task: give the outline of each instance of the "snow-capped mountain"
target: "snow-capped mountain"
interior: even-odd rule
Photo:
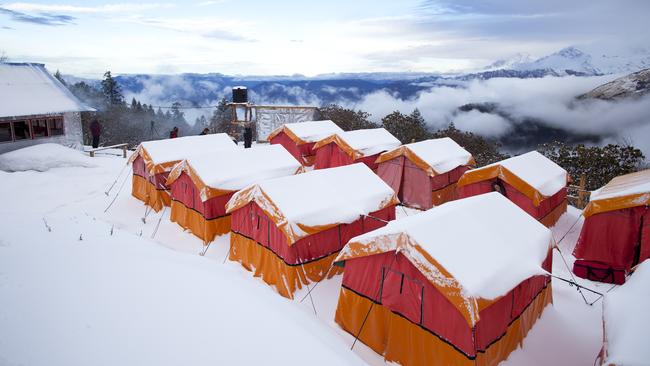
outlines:
[[[617,99],[631,97],[637,97],[650,92],[650,69],[645,69],[614,80],[608,83],[602,85],[578,97],[580,99],[586,99],[595,98],[607,100]]]
[[[517,54],[511,58],[500,60],[488,66],[487,70],[493,70],[497,68],[521,71],[546,70],[551,70],[558,75],[577,74],[591,75],[614,74],[618,74],[635,72],[650,67],[650,50],[644,49],[638,49],[625,55],[593,54],[582,50],[576,47],[571,46],[546,56],[534,60],[525,54]]]

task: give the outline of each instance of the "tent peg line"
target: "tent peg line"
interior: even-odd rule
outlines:
[[[107,197],[113,188],[117,182],[124,171],[124,170],[128,165],[128,163],[124,165],[122,169],[117,176],[111,185],[108,189],[108,190],[104,192]]]
[[[164,206],[163,210],[159,218],[155,228],[151,236],[151,239],[153,239],[157,233],[157,232],[159,228],[163,217],[166,211],[167,207],[168,206]]]
[[[110,203],[106,208],[104,211],[105,214],[110,208],[116,200],[124,186],[129,177],[128,174],[127,174],[121,185],[112,201]]]
[[[211,240],[210,242],[206,244],[208,245],[204,245],[204,249],[198,254],[201,256],[205,256],[206,253],[210,246],[212,242]]]

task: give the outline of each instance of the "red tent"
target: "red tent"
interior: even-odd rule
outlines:
[[[366,129],[349,131],[331,135],[317,142],[313,148],[316,153],[315,169],[321,169],[341,166],[361,162],[365,164],[375,172],[377,168],[376,161],[380,154],[386,151],[391,150],[401,145],[400,141],[383,128],[377,128],[375,129]]]
[[[458,182],[458,198],[463,198],[494,191],[499,191],[522,209],[548,227],[552,227],[567,209],[567,185],[570,179],[568,173],[552,161],[536,151],[523,154],[476,169],[465,172]]]
[[[280,144],[305,166],[312,166],[315,158],[313,148],[315,142],[332,134],[343,132],[340,127],[330,120],[323,120],[321,121],[311,121],[285,124],[275,130],[269,135],[268,139],[271,144]]]
[[[232,213],[230,259],[236,261],[275,288],[283,296],[291,298],[296,289],[310,283],[319,281],[339,272],[331,269],[331,263],[349,238],[382,226],[388,221],[395,219],[395,206],[398,202],[393,190],[362,163],[348,166],[314,171],[287,177],[266,180],[238,192],[228,203],[227,212]]]
[[[344,274],[335,319],[341,327],[390,361],[406,365],[454,366],[497,365],[519,346],[547,305],[552,303],[551,277],[553,238],[549,230],[496,192],[458,200],[394,221],[379,229],[351,239],[334,262],[344,267]]]
[[[632,267],[650,257],[650,210],[648,206],[650,202],[650,169],[617,177],[603,187],[591,193],[590,202],[582,212],[585,219],[579,238],[573,253],[576,258],[573,269],[574,273],[580,277],[597,281],[621,284],[625,282],[625,277]]]
[[[128,160],[133,165],[132,188],[132,195],[154,209],[156,212],[171,204],[169,188],[166,184],[167,177],[174,166],[182,160],[193,154],[216,152],[225,149],[236,149],[237,147],[230,137],[226,133],[192,136],[142,142]]]
[[[460,177],[475,162],[470,154],[450,138],[439,138],[404,145],[380,155],[377,161],[378,165],[377,174],[396,191],[402,204],[419,209],[427,209],[455,199],[457,195],[456,183]]]
[[[297,174],[305,168],[280,145],[268,145],[247,149],[224,150],[217,153],[203,154],[190,157],[175,166],[169,175],[167,183],[171,190],[171,207],[170,220],[189,230],[207,244],[216,236],[228,233],[231,227],[230,216],[226,212],[226,204],[235,192],[261,180]]]

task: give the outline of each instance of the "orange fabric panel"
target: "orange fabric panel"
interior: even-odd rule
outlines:
[[[607,199],[590,201],[583,211],[583,216],[586,218],[595,214],[605,212],[613,211],[628,208],[638,207],[639,206],[650,205],[650,192],[643,193],[611,198]]]
[[[151,207],[154,211],[158,212],[165,206],[169,206],[171,203],[170,195],[164,190],[159,190],[151,183],[142,177],[134,174],[132,177],[132,195],[136,198],[142,201],[147,205]]]
[[[383,153],[377,158],[376,163],[381,163],[395,158],[400,156],[404,156],[408,159],[415,165],[426,172],[431,177],[438,175],[442,173],[435,171],[432,166],[427,163],[411,150],[406,144],[395,149]],[[476,165],[475,161],[473,157],[470,157],[467,162],[462,165]]]
[[[559,219],[567,210],[568,201],[565,199],[548,214],[544,217],[539,220],[542,224],[549,228],[555,225]]]
[[[186,207],[183,203],[175,200],[171,202],[171,207],[170,220],[177,223],[182,227],[191,231],[194,235],[203,240],[204,244],[211,242],[216,236],[223,235],[230,231],[230,215],[208,220],[198,212],[190,208]]]
[[[457,184],[453,183],[441,189],[432,191],[432,201],[434,206],[440,205],[446,202],[452,201],[457,199]]]
[[[316,150],[331,143],[337,144],[339,148],[354,160],[361,158],[364,156],[361,152],[357,151],[353,148],[346,142],[337,134],[334,134],[321,140],[315,143],[313,149]]]
[[[547,197],[516,175],[500,165],[495,165],[488,167],[479,169],[469,170],[462,175],[458,182],[458,187],[464,186],[482,181],[498,178],[509,184],[533,201],[534,206],[539,206],[541,201]]]
[[[229,259],[241,263],[243,267],[252,272],[255,277],[259,277],[265,282],[276,289],[280,295],[292,299],[295,291],[313,282],[318,282],[326,278],[330,278],[337,274],[342,273],[343,267],[333,267],[332,263],[338,253],[332,254],[324,258],[301,265],[289,265],[270,250],[260,245],[254,241],[236,233],[231,233]]]
[[[495,366],[504,360],[523,343],[524,338],[542,314],[546,306],[552,303],[552,288],[550,284],[541,292],[518,318],[509,325],[505,334],[497,341],[488,346],[486,350],[480,350],[474,355],[466,355],[433,334],[382,306],[345,288],[341,289],[335,317],[335,321],[345,330],[354,336],[360,335],[358,339],[389,361],[397,362],[405,366],[428,365],[438,366],[457,365]],[[365,326],[360,327],[368,314]]]

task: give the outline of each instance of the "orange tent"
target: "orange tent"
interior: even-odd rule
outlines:
[[[377,161],[378,165],[377,174],[398,193],[399,198],[402,204],[419,209],[428,209],[457,198],[456,191],[456,183],[462,174],[470,168],[475,163],[472,155],[450,138],[440,138],[427,140],[404,145],[380,155]]]
[[[235,149],[236,145],[228,135],[222,133],[198,136],[190,136],[177,138],[142,142],[130,157],[128,162],[133,165],[132,188],[132,195],[154,209],[157,213],[165,206],[169,206],[171,202],[166,183],[167,176],[175,164],[192,154],[214,152],[225,149]]]
[[[266,180],[237,192],[228,203],[227,212],[231,214],[231,238],[230,259],[238,262],[277,290],[283,296],[291,298],[296,289],[310,283],[319,281],[339,272],[335,270],[330,271],[332,261],[349,238],[382,226],[388,221],[395,218],[395,206],[398,202],[393,190],[363,164],[356,164],[343,167],[313,171],[298,175]]]
[[[185,159],[174,167],[167,180],[167,185],[171,191],[171,210],[170,219],[200,238],[207,244],[217,236],[230,232],[230,215],[226,213],[226,204],[235,192],[251,184],[267,179],[297,174],[303,170],[303,166],[280,145],[270,145],[247,149],[222,150],[217,153],[203,154]]]
[[[375,172],[377,168],[376,161],[379,155],[384,152],[395,148],[401,145],[400,141],[384,128],[376,128],[374,129],[365,129],[342,132],[333,134],[316,142],[313,148],[315,152],[315,169],[322,169],[346,165],[361,162],[365,164]]]
[[[625,277],[632,267],[650,257],[650,170],[642,171],[616,177],[604,186],[591,194],[590,201],[583,211],[585,219],[579,238],[573,253],[576,258],[573,271],[578,276],[597,281],[621,284],[625,282]]]
[[[314,155],[313,147],[316,141],[335,133],[344,132],[340,127],[330,120],[323,120],[321,121],[311,121],[285,124],[276,129],[269,135],[268,139],[271,144],[280,144],[305,166],[309,166],[313,165],[315,156]]]
[[[463,198],[494,191],[499,191],[522,209],[548,227],[554,226],[558,219],[567,210],[567,186],[570,181],[570,177],[566,171],[552,161],[536,151],[533,151],[465,172],[458,182],[458,197]]]
[[[549,230],[496,192],[447,203],[414,215],[390,222],[386,226],[351,239],[335,260],[335,265],[343,266],[344,274],[335,319],[341,327],[390,361],[405,365],[454,366],[471,365],[497,365],[519,346],[547,305],[552,303],[551,277],[553,238]]]

